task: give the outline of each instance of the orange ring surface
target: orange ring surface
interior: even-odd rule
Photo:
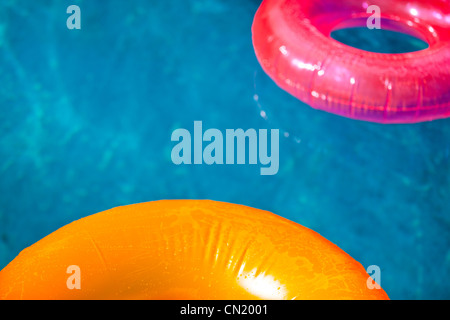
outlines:
[[[335,245],[312,230],[269,212],[239,205],[203,200],[166,200],[119,207],[86,217],[64,226],[23,251],[0,272],[0,299],[233,299],[389,299],[383,289],[368,289],[367,284],[368,275],[363,266]],[[67,271],[70,266],[78,267],[78,288],[69,289],[68,280],[72,275]]]

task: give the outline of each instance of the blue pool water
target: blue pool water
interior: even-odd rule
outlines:
[[[351,120],[311,109],[278,88],[262,71],[254,55],[251,39],[251,27],[253,16],[259,4],[259,0],[172,0],[98,1],[64,0],[52,1],[4,0],[0,7],[0,269],[12,260],[22,249],[75,219],[117,206],[153,200],[186,198],[211,199],[247,205],[271,211],[309,227],[335,243],[365,266],[378,265],[381,269],[381,285],[393,299],[450,299],[450,200],[450,119],[412,125],[381,125]],[[283,133],[280,142],[280,170],[276,176],[259,176],[259,166],[250,165],[220,166],[175,166],[171,161],[171,132],[178,128],[193,129],[193,120],[202,120],[204,128],[280,128]],[[66,8],[72,4],[80,5],[82,15],[82,30],[68,30]],[[262,109],[268,118],[259,116]]]

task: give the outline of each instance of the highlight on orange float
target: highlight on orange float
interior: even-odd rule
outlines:
[[[389,299],[382,288],[371,288],[367,285],[369,276],[363,266],[338,247],[312,230],[269,212],[240,205],[204,200],[165,200],[119,207],[86,217],[66,225],[23,251],[0,272],[0,299],[175,299],[198,300],[309,299]]]

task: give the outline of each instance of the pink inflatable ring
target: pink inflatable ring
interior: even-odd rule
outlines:
[[[408,0],[375,0],[370,2],[362,0],[316,0],[264,0],[256,13],[252,28],[254,49],[259,62],[266,73],[283,89],[312,107],[350,118],[382,123],[412,123],[450,117],[450,2],[446,0],[414,1]],[[405,33],[416,37],[428,43],[429,48],[411,53],[391,54],[368,52],[342,44],[330,37],[331,31],[351,27],[366,27],[368,18],[372,16],[369,6],[374,5],[380,9],[382,29]]]

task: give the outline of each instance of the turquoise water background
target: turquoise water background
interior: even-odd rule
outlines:
[[[393,299],[450,299],[450,158],[450,119],[412,125],[382,125],[351,120],[312,109],[282,91],[263,73],[255,57],[251,40],[251,24],[260,0],[215,0],[51,1],[3,0],[0,5],[0,268],[4,267],[23,249],[60,227],[76,219],[120,205],[163,199],[210,199],[242,204],[271,211],[313,229],[342,248],[364,266],[377,265],[381,268],[381,285]],[[259,165],[175,166],[171,161],[171,132],[179,127],[193,130],[194,120],[202,120],[204,128],[282,129],[283,134],[280,138],[280,170],[276,176],[259,176]],[[81,6],[82,30],[68,30],[66,8],[72,4]],[[373,46],[399,46],[397,42],[374,42]],[[267,117],[260,117],[263,109]]]

